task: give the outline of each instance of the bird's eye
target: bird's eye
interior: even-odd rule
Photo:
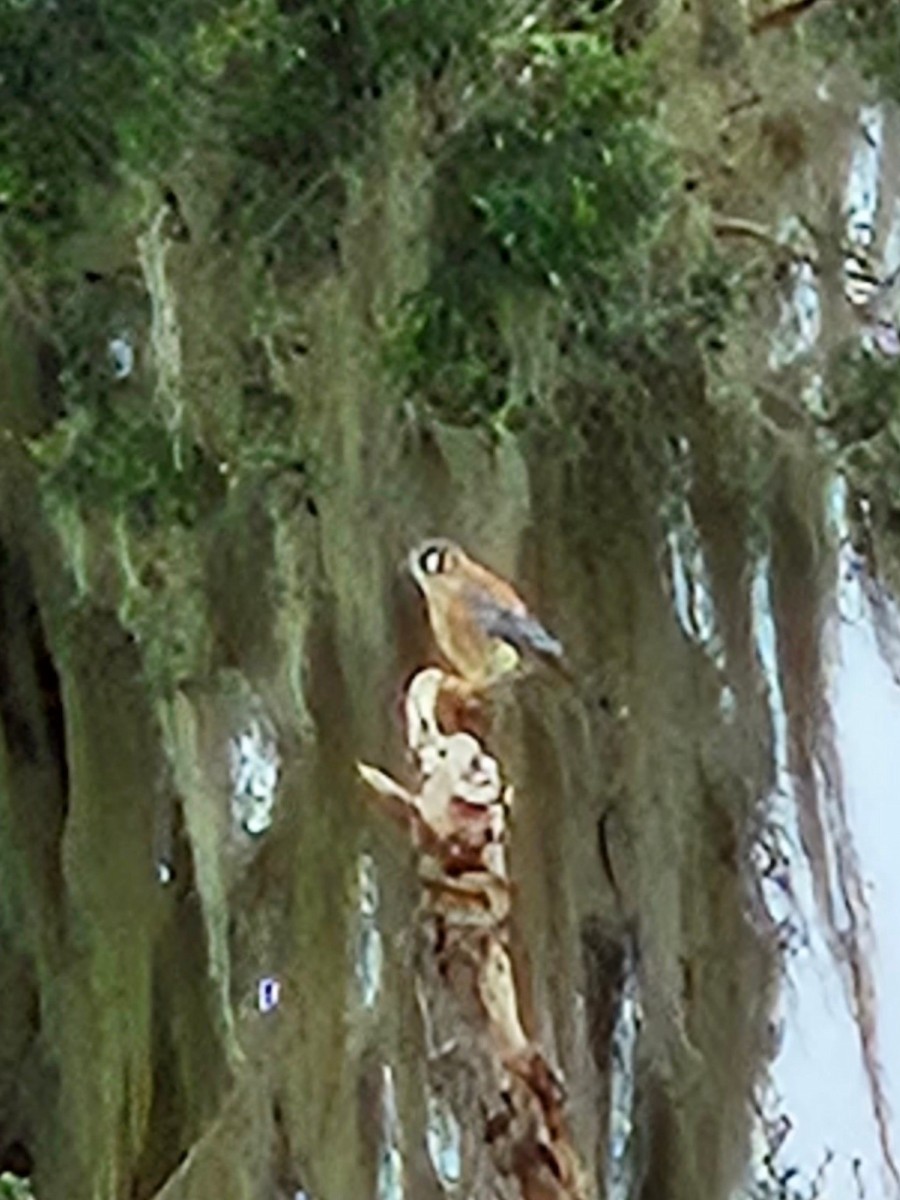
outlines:
[[[435,575],[441,573],[443,566],[443,551],[437,548],[433,547],[423,553],[420,560],[421,567],[424,573],[430,575]]]

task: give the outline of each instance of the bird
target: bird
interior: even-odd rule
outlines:
[[[563,646],[528,610],[524,602],[510,583],[467,555],[457,543],[445,538],[430,538],[413,547],[408,556],[408,568],[425,599],[431,628],[439,650],[462,679],[477,689],[484,689],[519,670],[528,656],[549,661],[563,670]]]

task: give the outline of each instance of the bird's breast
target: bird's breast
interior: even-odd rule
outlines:
[[[488,634],[465,602],[454,597],[441,602],[429,601],[429,617],[438,647],[459,674],[468,681],[482,685],[508,673],[518,665],[520,657],[514,647]]]

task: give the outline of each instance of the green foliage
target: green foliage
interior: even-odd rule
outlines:
[[[0,1200],[33,1200],[33,1195],[29,1181],[9,1172],[5,1172],[0,1177]]]
[[[62,6],[43,0],[15,3],[5,0],[0,7],[0,155],[5,236],[19,253],[32,253],[48,238],[70,227],[78,215],[79,182],[114,179],[125,144],[119,136],[120,127],[134,126],[138,109],[144,111],[140,137],[142,166],[152,167],[177,135],[185,102],[168,72],[162,46],[176,44],[186,22],[178,0],[163,0],[145,8],[123,0],[93,0]]]
[[[302,183],[304,162],[331,156],[322,140],[337,133],[331,125],[343,80],[338,59],[343,40],[325,19],[325,5],[305,6],[297,16],[284,16],[274,0],[242,0],[224,7],[207,0],[159,0],[153,5],[126,0],[88,0],[78,5],[59,6],[44,0],[34,0],[26,7],[0,8],[0,70],[4,84],[4,108],[0,121],[7,214],[6,232],[15,236],[18,249],[28,249],[36,229],[51,236],[76,222],[80,189],[87,180],[113,180],[124,170],[152,176],[167,168],[184,149],[187,137],[215,143],[245,160],[251,176],[262,163],[276,182],[289,170]]]
[[[87,283],[66,276],[49,293],[54,312],[53,333],[55,352],[46,364],[55,368],[58,417],[48,430],[28,444],[46,496],[52,503],[74,505],[85,510],[102,510],[146,527],[193,523],[224,488],[218,469],[182,429],[171,429],[154,403],[152,374],[144,361],[150,329],[150,314],[139,276],[129,276]],[[132,357],[125,374],[118,374],[109,347],[114,337],[127,343]]]
[[[466,0],[450,4],[427,3],[422,0],[358,0],[356,8],[361,37],[372,76],[381,88],[389,86],[399,78],[430,75],[447,68],[451,62],[463,61],[468,72],[478,68],[492,32],[505,21],[504,10],[512,10],[512,5],[494,0],[484,0],[481,4]]]
[[[235,157],[238,165],[221,216],[222,233],[243,238],[320,243],[341,210],[343,192],[340,173],[341,163],[361,148],[368,127],[360,112],[365,72],[360,48],[337,4],[280,5],[273,0],[242,0],[195,28],[187,57],[189,69],[198,72],[208,93],[206,129]]]
[[[849,46],[864,74],[876,81],[886,94],[900,101],[900,7],[882,0],[842,0],[826,7],[814,19],[813,27],[821,48],[829,58],[845,59]]]
[[[403,303],[386,331],[384,361],[388,371],[410,394],[427,397],[428,402],[446,421],[457,424],[473,424],[500,411],[504,405],[508,358],[487,293],[475,290],[468,297],[427,291],[411,296]]]
[[[49,433],[31,442],[31,452],[42,473],[42,483],[49,498],[124,515],[140,525],[193,524],[223,489],[216,469],[195,445],[182,446],[153,413],[126,403],[103,401],[89,407],[81,407],[57,421]]]
[[[641,223],[657,214],[659,193],[666,187],[661,150],[650,131],[646,72],[640,58],[619,56],[605,35],[580,31],[568,33],[535,33],[502,55],[502,76],[509,82],[475,125],[451,163],[460,188],[478,213],[482,233],[518,275],[580,295],[600,277],[605,263],[641,234]]]
[[[893,429],[893,422],[900,413],[900,367],[896,362],[865,351],[856,351],[839,357],[830,373],[826,396],[827,424],[842,449],[883,435],[892,439],[900,436],[900,429]]]
[[[342,204],[341,165],[364,147],[375,100],[400,77],[423,77],[463,55],[475,62],[477,47],[498,3],[437,5],[428,0],[236,0],[223,4],[213,0],[81,0],[76,4],[58,4],[51,0],[0,0],[0,202],[3,238],[21,260],[32,261],[59,235],[77,226],[86,185],[115,182],[124,173],[160,179],[187,149],[209,145],[232,159],[234,183],[222,213],[223,232],[288,241],[323,230],[323,218],[333,221]]]
[[[602,25],[589,28],[582,22],[577,29],[542,28],[494,39],[490,86],[472,101],[472,116],[444,148],[437,193],[436,244],[430,280],[418,294],[407,298],[388,323],[385,356],[389,370],[407,393],[418,396],[445,420],[468,422],[516,419],[506,396],[511,352],[502,317],[508,298],[532,291],[546,296],[555,309],[560,343],[566,345],[571,370],[580,354],[608,357],[613,346],[667,327],[665,304],[657,294],[650,305],[652,248],[667,210],[671,172],[667,152],[654,132],[652,82],[648,63],[640,54],[620,55]]]
[[[900,478],[900,364],[860,351],[840,357],[829,374],[826,395],[826,427],[836,441],[842,464],[855,491],[869,499],[876,524],[895,526],[900,509],[897,497],[897,482]]]

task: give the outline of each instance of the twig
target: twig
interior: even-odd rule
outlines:
[[[792,2],[760,16],[750,23],[750,33],[756,35],[770,29],[787,27],[818,4],[821,0],[792,0]]]
[[[744,236],[760,241],[773,248],[781,250],[782,245],[768,228],[756,222],[740,218],[721,216],[713,214],[713,229],[715,234],[719,236]]]
[[[720,237],[745,237],[759,242],[778,253],[790,256],[794,261],[815,263],[810,253],[793,248],[786,242],[781,240],[767,227],[757,222],[743,218],[720,215],[714,213],[712,217],[713,233]]]

